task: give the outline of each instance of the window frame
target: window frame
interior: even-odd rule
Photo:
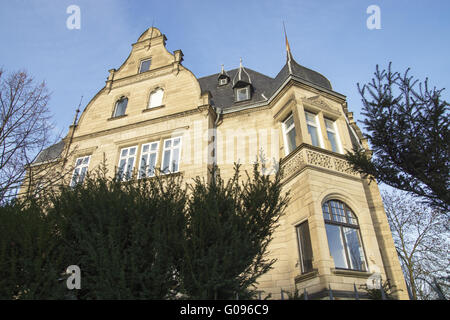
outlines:
[[[320,124],[318,120],[318,114],[313,113],[306,110],[305,111],[305,117],[307,128],[307,132],[311,140],[311,145],[314,145],[312,146],[323,148],[323,141],[322,137]],[[313,144],[313,140],[310,133],[309,134],[308,126],[311,126],[315,128],[317,134],[318,144],[320,145],[315,145]],[[312,122],[309,120],[307,115],[310,115],[314,117],[314,122]]]
[[[324,219],[325,227],[328,225],[337,226],[339,229],[339,233],[345,257],[346,267],[337,267],[335,264],[335,269],[348,270],[362,272],[367,272],[368,270],[367,254],[366,253],[365,248],[362,237],[358,219],[351,208],[344,202],[336,199],[332,199],[325,201],[322,205],[322,215]],[[363,256],[358,258],[363,260],[363,269],[357,269],[353,268],[353,263],[350,256],[350,248],[347,242],[346,236],[344,232],[344,228],[351,229],[355,230],[357,235],[359,247],[359,251]],[[331,202],[339,203],[343,205],[344,216],[338,214],[334,214],[331,206]],[[329,240],[327,231],[327,242],[330,250],[330,254],[333,258],[333,262],[335,263],[333,254],[331,252]],[[333,216],[345,217],[344,221],[339,221]],[[353,222],[349,222],[348,214],[349,212],[354,220]],[[327,205],[327,214],[329,218],[325,217],[324,206]]]
[[[153,177],[155,176],[156,172],[155,173],[157,167],[158,161],[159,149],[160,141],[158,140],[156,141],[149,142],[141,145],[141,150],[139,164],[138,179]],[[155,154],[155,163],[153,169],[153,174],[151,175],[142,176],[141,174],[142,170],[142,161],[143,155],[147,155],[149,161],[151,154]],[[149,151],[144,153],[144,146],[146,146],[147,144],[149,147]],[[156,144],[156,150],[152,151],[151,148],[152,144]],[[148,164],[146,167],[146,173],[147,175],[148,168]]]
[[[138,145],[133,145],[135,146],[124,147],[120,149],[119,155],[119,159],[117,169],[117,176],[120,181],[127,181],[131,179],[136,162],[136,160],[138,153]],[[135,148],[135,152],[133,156],[134,156],[133,163],[131,167],[131,169],[130,176],[128,177],[122,173],[122,176],[120,173],[120,164],[123,159],[125,159],[125,168],[126,168],[128,161],[129,158],[131,157],[129,153],[130,149],[132,149]],[[123,150],[128,150],[126,156],[122,156]]]
[[[295,144],[295,147],[291,150],[289,150],[288,133],[289,135],[290,131],[294,130],[295,134],[295,138],[297,136],[297,132],[295,126],[295,120],[294,115],[292,112],[282,121],[283,137],[285,148],[285,155],[287,156],[297,148],[297,142],[298,141],[294,140]],[[287,129],[286,123],[291,117],[292,119],[292,123]]]
[[[167,138],[163,140],[162,151],[160,168],[161,172],[161,174],[171,174],[175,173],[180,172],[181,155],[182,149],[182,136],[174,136],[176,137]],[[171,171],[170,168],[171,164],[173,161],[173,154],[174,149],[178,149],[178,157],[177,170],[175,171]],[[171,150],[170,151],[169,167],[167,171],[164,169],[165,155],[167,150]],[[175,148],[173,145],[173,141],[177,139],[179,139],[179,143]],[[166,142],[170,140],[171,141],[172,141],[170,147],[166,147]]]
[[[341,148],[340,137],[337,128],[336,121],[324,117],[325,128],[327,133],[327,138],[330,142],[331,146],[333,152],[340,153],[342,153]],[[334,135],[335,143],[336,143],[336,147],[337,151],[333,150],[333,146],[328,136],[328,134],[329,132]],[[327,123],[331,123],[332,128],[330,129],[327,124]]]
[[[116,100],[113,113],[113,118],[121,117],[126,115],[126,111],[128,106],[128,101],[129,101],[128,97],[124,96],[123,96]],[[119,104],[121,101],[125,101],[126,99],[126,104],[124,110],[123,109],[123,114],[118,115],[117,112]]]
[[[225,78],[220,78],[219,81],[219,86],[222,86],[228,84],[228,78],[224,77]]]
[[[148,109],[152,109],[160,107],[164,105],[163,102],[165,91],[163,88],[159,87],[157,88],[155,88],[151,93],[150,91],[149,98],[147,108]],[[152,98],[152,96],[156,94],[158,91],[162,91],[162,93],[161,100],[159,105],[151,106]]]
[[[235,94],[236,102],[247,101],[245,100],[250,100],[250,86],[247,85],[247,86],[239,88],[235,88]],[[245,90],[246,94],[246,98],[244,99],[239,99],[239,92],[243,90]]]
[[[312,248],[311,235],[309,228],[309,224],[307,219],[305,221],[297,225],[296,228],[297,239],[299,254],[299,261],[301,273],[302,274],[308,273],[314,271],[312,262],[314,257]],[[309,249],[305,248],[303,248],[301,237],[301,232],[300,228],[303,226],[306,226],[307,234],[305,236],[308,241],[308,243]],[[306,250],[310,250],[311,258],[311,265],[307,267],[304,260]]]
[[[87,174],[90,162],[91,155],[87,155],[85,156],[77,157],[75,161],[75,165],[70,182],[70,187],[74,187],[79,184],[82,184],[86,175]],[[76,180],[74,180],[76,171],[79,168],[79,172]],[[84,168],[86,169],[83,175],[81,175],[81,173]],[[85,158],[87,158],[87,164],[83,163]],[[77,166],[78,160],[82,159],[79,165],[78,164]],[[82,178],[80,182],[79,177],[83,177]]]
[[[148,59],[144,59],[140,61],[139,69],[139,73],[143,73],[149,71],[151,66],[151,60],[153,59],[149,58],[146,58]],[[143,63],[147,62],[148,60],[149,62],[149,64],[148,69],[143,71],[142,68]]]

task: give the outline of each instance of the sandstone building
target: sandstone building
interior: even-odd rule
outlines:
[[[106,158],[110,173],[118,172],[123,179],[128,179],[134,169],[138,172],[138,178],[153,175],[156,167],[168,174],[180,173],[188,180],[197,176],[207,176],[211,165],[217,163],[225,180],[231,175],[234,161],[249,166],[261,149],[268,159],[282,159],[280,165],[284,167],[284,188],[292,193],[290,204],[277,229],[270,247],[271,257],[277,258],[274,269],[260,278],[258,289],[275,298],[281,298],[281,291],[307,290],[309,297],[326,298],[331,287],[334,297],[352,297],[354,288],[369,281],[377,275],[390,280],[399,288],[398,298],[407,299],[407,290],[377,185],[367,181],[358,174],[350,170],[342,154],[356,144],[367,148],[367,144],[348,109],[345,96],[333,90],[331,84],[324,76],[297,63],[288,48],[286,62],[274,79],[244,67],[241,60],[239,68],[221,71],[206,77],[198,78],[182,64],[183,54],[180,49],[170,54],[165,47],[166,37],[155,27],[144,32],[132,46],[131,54],[118,69],[111,69],[105,85],[86,106],[77,122],[71,126],[65,139],[40,154],[35,165],[56,161],[68,155],[67,163],[73,166],[69,183],[81,183],[86,172],[94,168]]]

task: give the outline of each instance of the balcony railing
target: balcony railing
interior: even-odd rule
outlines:
[[[305,169],[309,167],[328,171],[349,177],[356,178],[360,178],[360,174],[352,169],[349,163],[345,160],[344,156],[339,154],[303,143],[287,156],[281,160],[281,165],[284,171],[283,173],[283,177],[286,182]]]

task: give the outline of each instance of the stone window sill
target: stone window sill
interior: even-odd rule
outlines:
[[[118,116],[109,118],[109,119],[106,120],[109,121],[120,119],[129,116],[126,114],[124,115]]]
[[[317,269],[313,269],[312,271],[302,274],[299,275],[295,277],[295,283],[299,283],[313,278],[317,276],[318,276],[318,271]]]
[[[352,277],[365,278],[369,278],[373,273],[368,272],[364,271],[351,270],[343,269],[331,269],[332,273],[336,274],[336,275]]]
[[[142,113],[148,112],[156,110],[158,110],[165,107],[165,105],[161,105],[156,107],[151,108],[147,108],[142,111]]]

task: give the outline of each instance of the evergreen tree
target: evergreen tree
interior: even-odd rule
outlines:
[[[234,176],[227,183],[222,179],[217,168],[213,169],[211,182],[206,183],[200,178],[196,179],[192,188],[188,208],[184,247],[184,261],[180,268],[183,281],[183,286],[188,297],[196,299],[233,299],[237,296],[241,299],[249,298],[255,295],[254,288],[258,277],[270,270],[275,260],[267,259],[267,249],[270,242],[278,220],[283,213],[288,201],[287,195],[282,196],[281,185],[281,174],[279,170],[273,177],[260,173],[265,171],[265,165],[254,164],[252,180],[247,174],[247,180],[241,183],[239,165],[235,166]]]
[[[449,104],[441,98],[443,89],[429,88],[427,79],[417,86],[418,81],[408,75],[409,69],[402,75],[391,70],[391,63],[387,70],[380,71],[377,64],[375,75],[371,82],[362,86],[358,85],[363,104],[364,126],[373,153],[357,148],[347,154],[347,160],[352,164],[354,169],[372,178],[396,188],[424,198],[429,203],[447,214],[450,204],[450,194],[449,189],[450,181],[449,168],[450,150],[449,143],[450,139],[449,130]]]

